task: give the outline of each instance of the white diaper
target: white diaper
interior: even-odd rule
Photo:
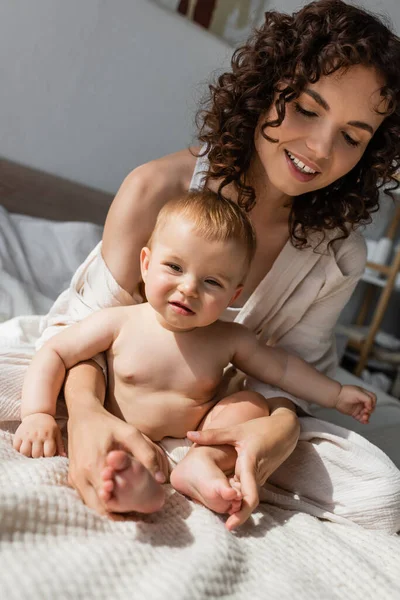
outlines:
[[[168,459],[170,471],[172,471],[183,458],[185,457],[193,443],[187,438],[181,438],[179,439],[170,437],[166,437],[161,441],[159,442],[159,446],[163,449]]]

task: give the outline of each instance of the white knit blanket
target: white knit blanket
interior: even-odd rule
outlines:
[[[0,325],[0,598],[19,599],[163,599],[168,595],[175,600],[215,598],[301,600],[342,599],[400,599],[400,537],[392,534],[400,524],[400,476],[393,463],[379,450],[356,434],[312,418],[303,418],[301,440],[292,456],[262,491],[263,501],[249,522],[233,535],[224,528],[224,519],[189,501],[171,490],[165,507],[159,514],[120,522],[109,521],[89,510],[67,484],[67,458],[27,459],[12,450],[12,433],[17,423],[22,378],[40,332],[50,320],[42,317],[29,316],[12,320]],[[72,292],[62,297],[52,314],[54,320],[73,301],[75,310],[89,310],[85,302],[96,289],[88,264],[104,270],[98,247],[75,277]],[[108,298],[118,291],[108,279]]]

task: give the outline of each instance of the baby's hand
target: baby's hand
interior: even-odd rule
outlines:
[[[375,408],[376,402],[376,394],[357,386],[347,385],[343,385],[338,397],[338,400],[335,408],[344,414],[350,415],[363,424],[367,424],[371,414]]]
[[[66,456],[62,439],[61,432],[54,418],[50,415],[43,413],[36,413],[24,417],[15,434],[13,445],[14,449],[18,451],[25,456],[34,458],[45,457],[51,457],[57,454],[62,456]]]

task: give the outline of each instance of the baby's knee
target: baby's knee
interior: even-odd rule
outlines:
[[[259,393],[249,390],[237,393],[240,395],[239,401],[247,404],[250,410],[254,411],[255,415],[254,419],[258,416],[270,416],[270,410],[267,399]]]
[[[218,403],[217,407],[223,409],[230,405],[236,411],[245,412],[247,420],[270,415],[270,410],[267,401],[260,393],[249,390],[243,390],[245,391],[240,391],[224,399]]]

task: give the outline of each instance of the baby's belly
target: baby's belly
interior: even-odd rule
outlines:
[[[133,390],[122,385],[123,389],[115,389],[115,395],[108,399],[108,409],[113,414],[123,419],[136,427],[154,441],[160,441],[165,437],[184,438],[188,430],[195,430],[208,412],[218,400],[210,399],[195,400],[176,393],[144,390]]]

